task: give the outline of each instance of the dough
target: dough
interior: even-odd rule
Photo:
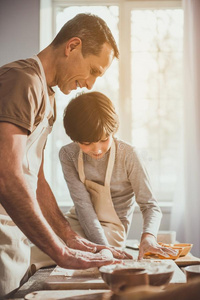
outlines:
[[[113,255],[111,251],[107,249],[104,249],[100,251],[101,255],[108,259],[113,259]]]

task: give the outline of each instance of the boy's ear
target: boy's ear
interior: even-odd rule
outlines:
[[[79,51],[82,47],[82,43],[81,39],[77,37],[74,37],[69,40],[67,42],[65,46],[65,54],[67,57],[70,53],[71,52],[76,49],[78,50],[79,48]]]

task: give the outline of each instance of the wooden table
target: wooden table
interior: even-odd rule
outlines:
[[[110,291],[105,289],[107,287],[103,286],[99,289],[89,290],[83,290],[79,291],[77,290],[57,291],[55,298],[53,296],[54,291],[47,291],[47,288],[44,283],[47,281],[55,266],[53,267],[43,268],[39,270],[31,277],[29,279],[14,295],[9,298],[12,299],[16,299],[20,300],[25,299],[25,295],[38,291],[42,291],[39,293],[44,293],[50,295],[52,299],[70,299],[76,300],[80,299],[95,300],[101,300],[104,294],[106,293],[106,295],[110,293]],[[178,266],[182,267],[187,265],[196,264],[200,264],[200,259],[196,258],[190,254],[189,256],[184,258],[180,258],[175,261]],[[130,249],[125,250],[134,256],[136,258],[138,254],[138,251]],[[32,299],[39,299],[35,293],[35,298],[29,298]],[[44,300],[45,298],[43,294],[40,299]],[[82,294],[87,292],[87,296]],[[78,297],[73,297],[76,295]],[[82,296],[79,295],[84,295]]]

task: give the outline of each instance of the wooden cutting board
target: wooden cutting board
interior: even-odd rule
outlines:
[[[64,269],[57,266],[46,280],[45,283],[45,288],[53,290],[61,290],[84,289],[108,289],[108,287],[101,277],[100,273],[97,268],[93,268],[85,270],[74,270]],[[173,260],[167,260],[168,263],[172,265],[174,269],[174,273],[170,283],[185,283],[186,279],[185,275]]]
[[[54,291],[50,290],[52,291],[38,291],[27,294],[25,297],[26,300],[53,300],[60,299],[58,300],[73,299],[80,299],[80,298],[89,300],[90,299],[96,299],[101,298],[102,294],[103,295],[111,293],[107,290],[71,290],[65,291],[67,290],[60,290]]]
[[[59,290],[86,289],[108,289],[108,287],[106,283],[102,280],[100,273],[97,268],[93,268],[85,270],[76,270],[64,269],[57,266],[52,272],[45,282],[45,288],[55,290]]]
[[[189,265],[193,265],[200,264],[200,259],[196,257],[191,254],[188,254],[188,255],[181,257],[177,258],[175,261],[176,264],[180,267],[184,267]]]

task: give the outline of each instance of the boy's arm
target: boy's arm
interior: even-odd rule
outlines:
[[[70,193],[72,199],[74,203],[80,224],[83,229],[85,234],[89,240],[95,243],[100,244],[109,245],[103,229],[94,210],[91,200],[90,195],[87,190],[84,184],[80,181],[79,176],[74,164],[74,159],[77,159],[74,154],[72,159],[70,153],[65,148],[61,148],[59,155],[60,159],[65,180],[66,180]]]
[[[131,183],[133,190],[135,194],[136,201],[140,207],[143,217],[143,232],[141,237],[139,254],[138,258],[141,260],[146,252],[150,252],[168,257],[168,254],[174,254],[173,250],[162,248],[157,242],[157,235],[159,228],[162,215],[160,208],[156,200],[153,195],[151,187],[149,178],[146,170],[139,157],[133,149],[132,154],[127,156],[127,166],[129,179]]]
[[[73,158],[70,158],[70,155],[65,151],[64,146],[60,151],[59,155],[65,179],[68,185],[69,190],[72,198],[76,206],[76,210],[78,211],[78,215],[79,221],[86,235],[92,242],[80,237],[81,236],[76,235],[76,238],[81,239],[82,243],[85,241],[88,246],[96,246],[97,252],[103,249],[109,249],[112,253],[115,258],[122,259],[130,259],[133,257],[124,251],[110,247],[101,225],[95,212],[91,201],[90,196],[86,189],[85,185],[80,181],[78,174],[73,161],[75,158],[73,151]]]
[[[136,201],[139,206],[143,216],[143,233],[148,233],[156,237],[159,229],[160,223],[162,217],[162,213],[158,204],[153,194],[152,189],[150,183],[149,177],[141,159],[139,157],[134,148],[131,153],[127,157],[126,166],[127,164],[128,176],[134,192]]]

